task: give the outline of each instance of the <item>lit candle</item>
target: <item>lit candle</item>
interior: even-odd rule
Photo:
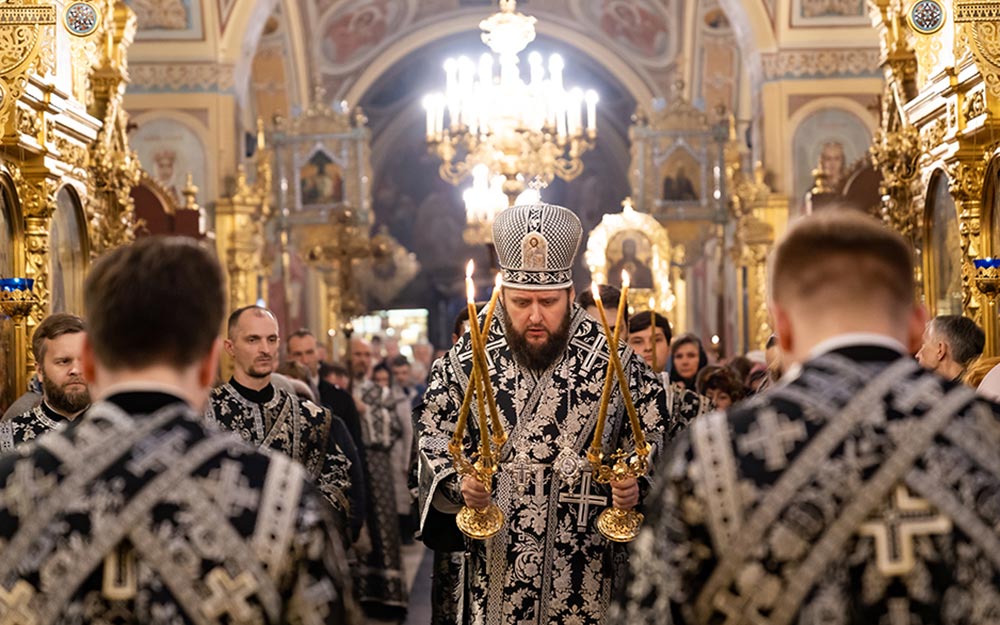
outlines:
[[[599,97],[596,91],[592,90],[588,90],[585,95],[585,99],[587,107],[587,130],[591,133],[596,133],[596,107],[599,100]]]
[[[660,373],[659,369],[657,368],[656,355],[656,299],[651,297],[649,300],[649,340],[653,342],[653,373]]]
[[[604,431],[614,371],[609,358],[609,364],[604,383],[600,400],[598,417],[594,435],[591,446],[593,452],[596,457],[601,453],[603,433]],[[602,317],[604,316],[603,309],[603,304],[600,295],[599,289],[597,283],[593,283],[591,288],[595,305],[598,309]]]
[[[609,354],[620,389],[622,393],[625,405],[632,427],[637,449],[645,445],[645,438],[632,400],[630,391],[618,355],[617,344],[608,324],[604,309],[599,297],[594,297],[609,346]],[[628,291],[623,282],[623,288],[621,305],[623,304]]]
[[[426,133],[428,140],[432,139],[434,135],[434,124],[433,103],[433,99],[431,95],[426,95],[422,102],[426,112]]]
[[[480,341],[478,320],[475,303],[475,289],[472,277],[474,270],[474,263],[471,259],[467,264],[466,275],[467,303],[469,316],[471,350],[473,358],[473,369],[470,379],[470,386],[475,385],[478,409],[480,443],[481,450],[480,457],[485,462],[492,461],[492,451],[489,440],[488,425],[482,390],[482,378],[488,377],[482,368],[479,356],[481,347]]]
[[[488,306],[480,339],[482,347],[482,368],[485,373],[489,373],[486,358],[486,346],[497,300],[501,291],[502,276],[498,273],[495,278],[494,287]],[[494,397],[490,377],[485,375],[485,385],[487,398],[490,403],[489,409],[493,428],[493,439],[499,449],[506,441],[507,436],[499,417]]]

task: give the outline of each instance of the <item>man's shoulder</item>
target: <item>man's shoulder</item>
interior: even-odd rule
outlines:
[[[31,409],[40,405],[42,400],[42,394],[32,391],[28,391],[16,399],[7,410],[3,413],[3,421],[6,421],[16,416],[23,414]]]

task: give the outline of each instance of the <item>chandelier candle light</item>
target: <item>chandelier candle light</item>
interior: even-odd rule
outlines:
[[[618,354],[618,335],[623,322],[629,285],[628,273],[622,272],[622,288],[614,334],[610,329],[597,284],[592,284],[592,292],[609,347],[609,365],[599,407],[598,419],[593,440],[587,455],[596,481],[605,484],[645,475],[648,469],[648,457],[650,450],[636,412]],[[618,381],[632,429],[635,447],[635,458],[629,459],[629,454],[619,449],[609,457],[613,462],[612,466],[603,465],[602,440],[609,406],[611,389],[614,378]],[[603,511],[597,521],[598,531],[608,539],[617,542],[630,542],[637,537],[644,517],[640,512],[612,507]]]
[[[516,13],[516,0],[500,0],[500,11],[480,23],[483,41],[494,53],[484,53],[477,63],[468,57],[450,58],[444,64],[446,80],[444,92],[428,94],[423,101],[426,112],[426,136],[430,150],[442,159],[441,177],[456,185],[480,164],[504,177],[503,191],[512,201],[524,188],[524,181],[537,177],[549,184],[555,176],[571,181],[583,171],[581,154],[592,148],[596,135],[596,114],[599,97],[595,90],[567,89],[563,81],[564,60],[556,53],[549,58],[547,66],[537,51],[529,54],[527,80],[520,75],[518,54],[535,39],[535,18]]]
[[[467,266],[466,284],[470,326],[470,346],[473,357],[473,366],[453,437],[448,446],[458,473],[476,478],[487,490],[491,490],[493,477],[498,469],[493,446],[499,450],[506,441],[506,434],[499,419],[491,382],[489,378],[484,336],[488,336],[489,329],[500,290],[500,280],[498,275],[487,311],[484,326],[481,333],[476,313],[474,284],[472,278],[474,263],[470,260]],[[463,505],[456,518],[456,523],[460,530],[472,539],[484,540],[494,535],[502,528],[504,521],[503,513],[494,502],[480,511]],[[463,456],[463,438],[473,393],[476,397],[478,412],[480,447],[478,458],[471,462]],[[487,420],[492,420],[492,436]]]

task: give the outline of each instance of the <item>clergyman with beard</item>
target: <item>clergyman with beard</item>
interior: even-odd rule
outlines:
[[[511,624],[526,622],[601,624],[618,575],[626,561],[627,550],[601,536],[594,525],[598,515],[613,504],[624,509],[639,508],[650,485],[648,478],[630,479],[608,485],[594,483],[585,454],[594,432],[610,349],[600,325],[575,303],[571,271],[582,233],[579,219],[566,208],[544,204],[511,207],[496,217],[493,234],[502,274],[502,294],[487,338],[489,374],[508,441],[499,452],[500,469],[491,486],[456,474],[446,446],[453,433],[472,366],[468,332],[433,368],[418,425],[422,532],[440,531],[424,523],[454,523],[454,517],[428,513],[431,509],[453,516],[464,504],[480,509],[493,500],[506,516],[502,531],[487,541],[466,540],[467,584],[464,606],[466,621]],[[621,342],[618,349],[630,390],[648,441],[659,451],[667,434],[680,426],[667,410],[663,386],[639,356]],[[606,453],[635,448],[622,397],[615,386],[602,446]],[[478,418],[473,407],[464,441],[467,456],[479,448]]]
[[[32,409],[0,424],[0,453],[6,452],[21,444],[74,419],[89,407],[91,401],[90,394],[81,369],[81,359],[86,328],[82,318],[66,313],[57,313],[47,317],[35,330],[32,342],[32,348],[43,393],[42,401]]]

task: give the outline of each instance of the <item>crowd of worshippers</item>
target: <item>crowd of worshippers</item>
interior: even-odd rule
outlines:
[[[487,357],[499,409],[510,427],[510,450],[496,450],[508,467],[492,486],[455,472],[447,445],[471,371],[469,322],[484,323],[484,305],[472,321],[466,309],[455,319],[451,348],[432,363],[409,359],[381,341],[351,339],[343,363],[330,362],[315,334],[304,328],[285,334],[272,311],[257,305],[224,312],[223,275],[212,255],[191,240],[151,237],[109,252],[95,263],[85,284],[85,315],[51,314],[32,333],[35,378],[0,420],[0,622],[362,623],[364,618],[402,622],[409,602],[401,548],[417,537],[433,550],[432,623],[758,623],[995,622],[1000,565],[991,535],[1000,522],[1000,465],[993,461],[1000,429],[1000,358],[983,358],[985,334],[973,320],[953,314],[928,318],[914,300],[911,251],[901,238],[865,216],[833,213],[809,217],[793,225],[770,259],[770,295],[775,332],[757,352],[722,358],[693,334],[675,336],[668,318],[654,311],[624,312],[617,351],[654,456],[650,473],[599,484],[580,458],[589,439],[609,357],[597,307],[617,310],[622,292],[609,285],[568,298],[580,223],[566,208],[539,205],[512,209],[496,225],[494,237],[541,237],[554,251],[527,267],[522,244],[498,246],[504,287],[496,319],[482,330],[492,346]],[[597,514],[609,506],[646,512],[645,526],[632,546],[606,540],[593,528]],[[480,510],[495,500],[506,512],[505,528],[485,543],[460,535],[454,517],[463,504]],[[629,444],[628,409],[619,396],[606,434],[611,449]],[[228,380],[216,379],[223,354],[233,366]],[[466,451],[484,434],[472,424]]]

